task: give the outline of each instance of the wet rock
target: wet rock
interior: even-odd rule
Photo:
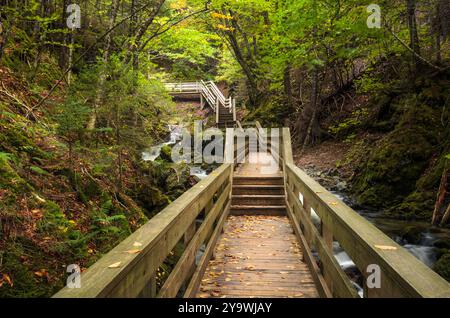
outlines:
[[[337,183],[336,186],[336,190],[338,191],[342,191],[346,190],[348,185],[347,186],[347,182],[343,181],[341,181]]]

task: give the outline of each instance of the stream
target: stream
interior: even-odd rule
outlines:
[[[142,160],[147,161],[154,161],[160,156],[162,148],[167,145],[172,147],[180,142],[183,136],[182,131],[184,127],[183,125],[168,125],[168,130],[169,132],[167,141],[156,145],[151,147],[147,149],[142,152]],[[200,180],[206,178],[208,175],[208,171],[199,166],[190,166],[190,175],[196,177]]]

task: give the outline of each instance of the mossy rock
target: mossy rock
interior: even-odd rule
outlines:
[[[416,189],[416,183],[422,175],[425,170],[438,142],[438,136],[439,110],[424,104],[408,108],[395,130],[382,138],[368,154],[367,159],[359,168],[359,172],[353,180],[352,189],[358,203],[362,205],[377,207],[391,207],[399,204]],[[419,206],[410,213],[411,204],[416,201],[411,197],[408,205],[398,206],[397,211],[402,214],[416,213],[423,207]],[[405,104],[409,105],[409,100],[405,100]]]
[[[413,220],[415,219],[420,220],[427,220],[431,219],[433,209],[436,196],[433,191],[421,192],[416,191],[411,194],[402,202],[386,210],[384,214],[388,217]]]
[[[172,156],[172,148],[168,145],[164,145],[161,149],[159,158],[160,157],[163,160],[167,162],[173,162],[172,159],[171,154]]]
[[[433,269],[435,271],[441,276],[445,279],[450,282],[450,253],[447,253],[440,257],[438,261],[434,264]]]

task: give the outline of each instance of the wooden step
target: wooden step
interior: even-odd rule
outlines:
[[[285,204],[285,195],[249,195],[232,195],[232,199],[231,204],[234,206],[281,206]]]
[[[239,176],[235,175],[233,179],[233,185],[282,185],[284,184],[284,180],[282,176],[257,176],[259,177],[253,176]]]
[[[232,195],[238,195],[242,194],[249,195],[253,194],[260,195],[280,195],[284,194],[284,186],[282,185],[233,185]]]
[[[286,215],[286,208],[284,205],[268,206],[241,205],[232,205],[230,210],[230,214],[233,215]]]

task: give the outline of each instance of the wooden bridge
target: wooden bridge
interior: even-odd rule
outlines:
[[[273,129],[268,133],[256,123],[256,129],[247,130],[228,128],[225,134],[225,162],[206,178],[194,186],[81,274],[81,288],[64,288],[54,297],[299,297],[359,297],[351,278],[341,268],[333,254],[333,243],[338,242],[355,264],[362,276],[364,297],[450,297],[450,284],[308,176],[293,161],[289,128],[282,128],[278,138]],[[171,256],[176,246],[182,247],[183,252],[165,279],[158,276],[158,268]],[[379,270],[379,284],[371,285],[373,269]],[[256,147],[250,141],[254,138],[260,141]],[[313,220],[311,215],[317,215],[319,222]]]
[[[216,116],[216,123],[220,129],[221,128],[234,127],[236,123],[236,99],[231,97],[226,98],[214,82],[210,81],[199,81],[197,82],[166,83],[165,85],[171,95],[181,97],[195,97],[200,98],[201,106],[203,108],[205,104],[209,105],[215,114]]]

